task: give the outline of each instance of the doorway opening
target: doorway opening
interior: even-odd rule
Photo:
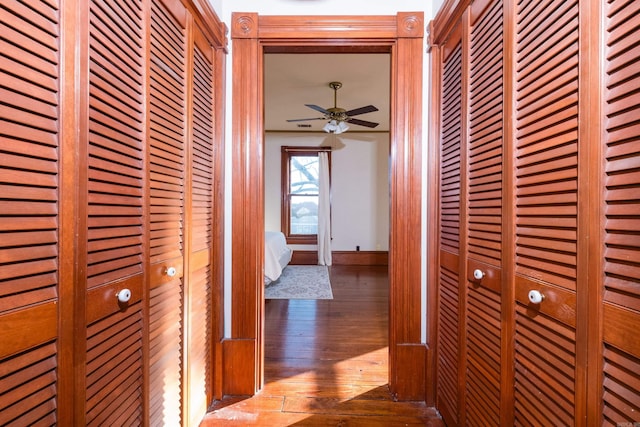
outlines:
[[[281,52],[264,54],[264,202],[265,238],[265,304],[263,308],[264,340],[264,393],[284,396],[286,404],[313,399],[329,402],[331,398],[354,400],[368,398],[372,392],[382,399],[392,400],[388,388],[388,293],[389,193],[390,53],[322,53]],[[317,264],[318,254],[315,239],[301,238],[303,231],[316,238],[319,208],[317,198],[311,197],[319,190],[317,153],[319,149],[330,150],[331,234],[330,248],[333,254],[333,266],[328,269],[333,299],[300,294],[314,283],[314,277],[305,278],[305,287],[288,281],[300,271],[312,272],[326,268],[299,264]],[[354,115],[346,120],[339,134],[326,132],[323,128],[330,122],[322,110],[341,109]],[[287,244],[294,251],[291,263],[280,268],[276,256],[282,249],[274,234],[295,235]],[[338,81],[341,91],[333,90]],[[292,152],[300,156],[291,158]]]
[[[264,211],[264,122],[264,57],[265,53],[294,52],[322,53],[351,52],[385,53],[391,56],[390,182],[389,303],[389,386],[397,400],[425,400],[427,348],[421,340],[421,288],[420,223],[422,113],[423,17],[421,12],[401,12],[394,16],[305,17],[265,16],[249,13],[234,13],[232,19],[233,59],[233,179],[232,290],[231,337],[224,342],[224,392],[228,394],[253,394],[262,387],[264,377],[263,304],[264,223],[256,220],[255,213]]]

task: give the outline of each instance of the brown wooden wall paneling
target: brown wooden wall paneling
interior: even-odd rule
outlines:
[[[0,149],[0,188],[3,196],[0,205],[0,320],[3,326],[0,343],[0,424],[55,423],[58,388],[56,367],[59,359],[59,345],[57,341],[59,236],[60,220],[58,204],[60,165],[58,151],[60,146],[59,119],[60,31],[58,3],[40,4],[33,7],[17,2],[2,8],[3,31],[0,61],[0,91],[3,101],[0,111],[2,142]]]
[[[640,29],[640,5],[635,2],[628,3],[617,0],[609,0],[605,7],[605,56],[604,60],[605,82],[603,113],[604,132],[604,160],[603,183],[604,199],[602,223],[605,231],[601,248],[604,277],[601,289],[603,297],[603,338],[601,358],[603,390],[602,425],[613,425],[637,421],[640,410],[640,348],[637,332],[640,321],[640,174],[640,103],[637,90],[640,79],[640,40],[638,36]]]
[[[425,372],[426,348],[420,341],[420,277],[419,240],[415,231],[420,228],[420,163],[420,111],[415,106],[420,105],[421,67],[422,48],[420,40],[423,36],[422,14],[404,12],[394,16],[363,16],[359,17],[339,16],[315,17],[295,16],[259,16],[254,13],[235,13],[232,18],[232,36],[234,45],[233,134],[234,163],[232,269],[233,282],[232,335],[224,344],[225,366],[233,370],[224,388],[232,393],[253,394],[262,384],[261,322],[263,301],[262,292],[263,223],[254,220],[255,212],[263,212],[263,203],[261,158],[262,152],[262,56],[265,51],[341,51],[359,49],[363,51],[391,52],[394,56],[392,91],[394,95],[392,125],[398,146],[392,147],[392,164],[396,165],[391,186],[392,203],[391,234],[398,239],[390,245],[390,278],[392,293],[392,307],[399,307],[391,316],[390,384],[399,399],[423,399],[425,387],[422,377],[416,378],[415,372]],[[256,367],[252,372],[245,368],[246,362]]]

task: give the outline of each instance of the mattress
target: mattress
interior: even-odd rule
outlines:
[[[278,279],[281,275],[282,271],[291,260],[292,254],[292,250],[287,246],[285,237],[283,233],[278,231],[265,231],[265,251],[264,268],[265,284],[267,284]]]

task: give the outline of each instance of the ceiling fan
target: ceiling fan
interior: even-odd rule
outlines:
[[[328,120],[328,122],[324,127],[325,132],[332,133],[341,133],[345,131],[349,128],[345,123],[357,125],[371,128],[375,128],[379,124],[374,122],[353,118],[354,116],[376,111],[379,109],[374,106],[370,105],[354,109],[348,111],[342,108],[337,107],[337,90],[342,87],[342,82],[330,82],[329,87],[334,90],[334,107],[325,109],[317,105],[311,104],[304,105],[323,114],[323,117],[299,119],[290,119],[286,122],[291,122],[315,120]]]

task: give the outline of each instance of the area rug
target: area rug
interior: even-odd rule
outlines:
[[[328,271],[326,266],[309,265],[288,265],[283,271],[280,277],[265,287],[265,299],[333,299],[333,296]]]

